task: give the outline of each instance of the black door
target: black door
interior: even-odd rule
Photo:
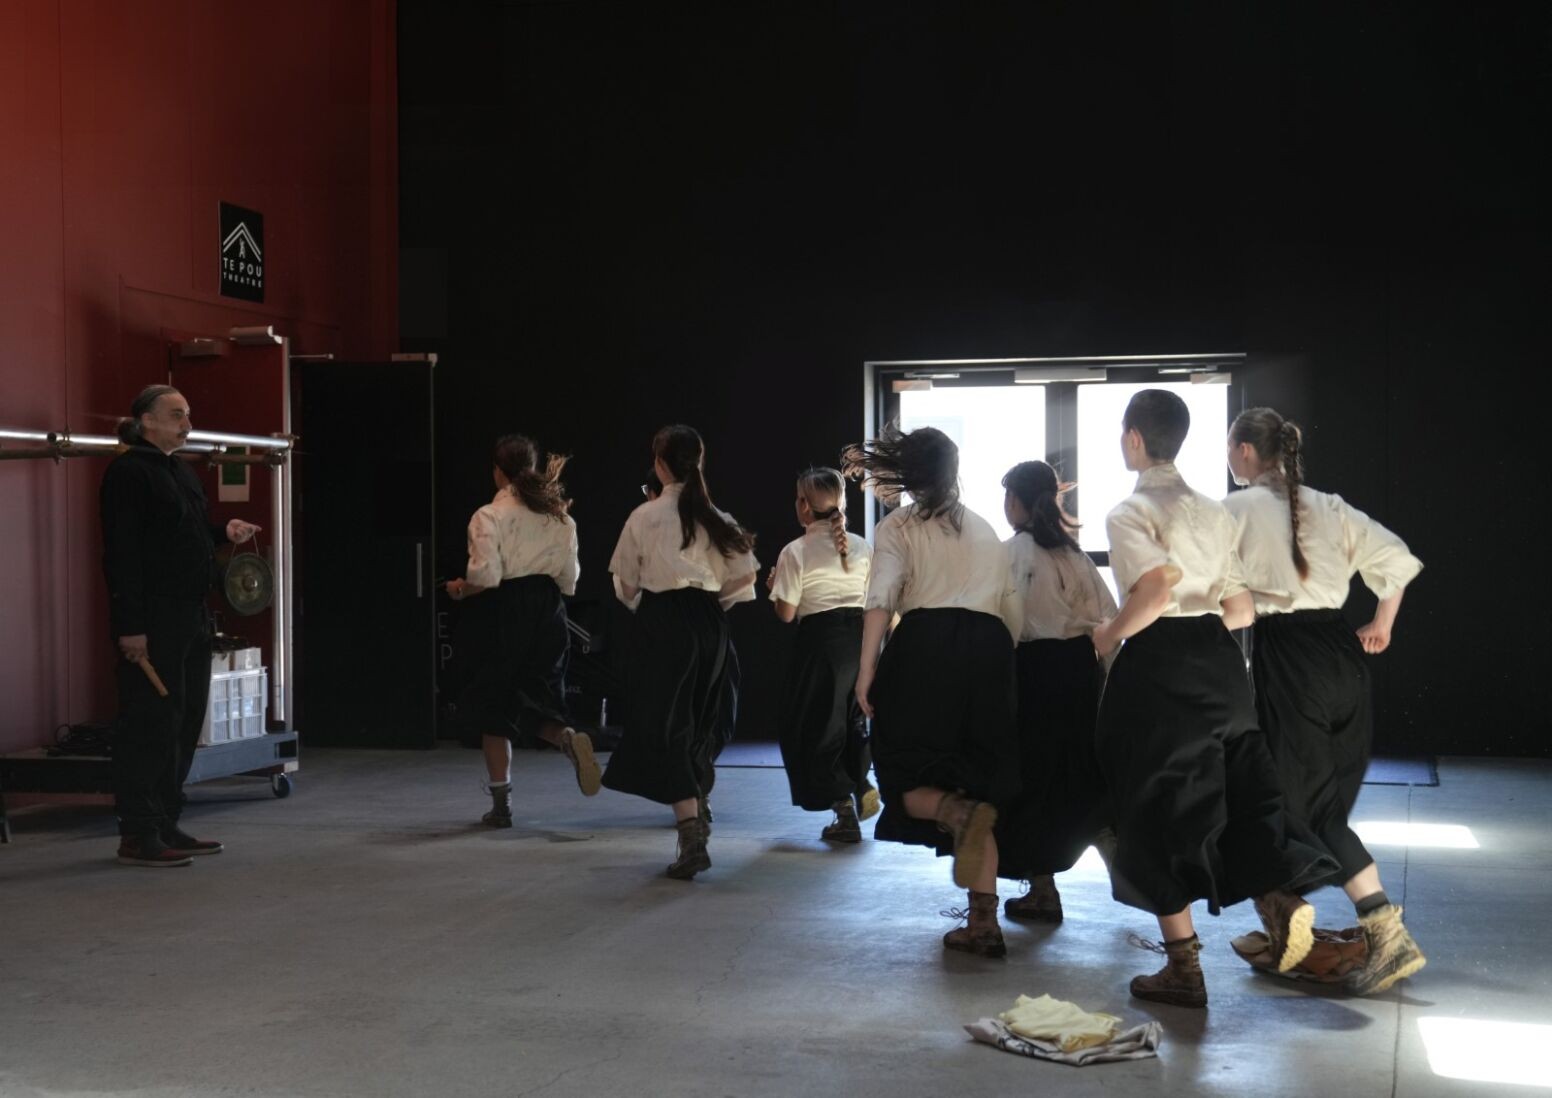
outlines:
[[[368,747],[433,747],[435,740],[436,652],[434,577],[433,372],[429,362],[353,363],[293,361],[293,423],[300,440],[296,454],[294,507],[297,525],[297,725],[310,743]]]

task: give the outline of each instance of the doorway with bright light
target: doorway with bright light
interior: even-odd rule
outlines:
[[[1215,499],[1225,498],[1231,485],[1225,459],[1225,438],[1231,415],[1239,410],[1232,372],[1245,356],[1225,354],[867,363],[866,376],[869,438],[892,421],[907,431],[928,425],[941,429],[959,445],[962,500],[1006,538],[1013,534],[1003,515],[1001,478],[1016,463],[1037,458],[1050,462],[1063,480],[1077,484],[1065,502],[1080,524],[1079,540],[1113,588],[1103,519],[1133,488],[1136,476],[1125,469],[1119,447],[1121,415],[1132,395],[1143,388],[1165,388],[1179,393],[1190,409],[1193,426],[1177,462],[1188,484]],[[868,514],[869,534],[881,514],[875,509]]]

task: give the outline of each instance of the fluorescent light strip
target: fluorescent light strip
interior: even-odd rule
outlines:
[[[1453,1018],[1433,1016],[1419,1019],[1418,1025],[1431,1069],[1436,1076],[1467,1081],[1552,1089],[1552,1025]]]

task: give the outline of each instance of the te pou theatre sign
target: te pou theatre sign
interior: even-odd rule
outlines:
[[[220,206],[220,295],[256,302],[264,302],[263,215],[257,212],[223,202]]]

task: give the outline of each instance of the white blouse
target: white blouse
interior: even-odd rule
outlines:
[[[1423,566],[1399,537],[1337,496],[1300,486],[1300,544],[1309,565],[1309,577],[1301,581],[1291,555],[1291,524],[1286,488],[1278,475],[1269,473],[1225,502],[1239,529],[1239,552],[1258,615],[1304,610],[1340,608],[1347,600],[1352,576],[1356,573],[1380,600],[1398,593],[1419,574]]]
[[[497,587],[503,580],[532,575],[550,575],[565,595],[574,595],[580,570],[576,525],[569,515],[552,517],[531,511],[512,490],[503,488],[497,492],[492,502],[476,511],[468,526],[468,565],[465,576],[468,583],[487,588]]]
[[[1049,549],[1038,545],[1029,533],[1021,532],[1008,541],[1013,583],[1022,600],[1023,610],[1020,642],[1048,639],[1064,640],[1091,634],[1099,624],[1117,615],[1117,604],[1095,565],[1086,553],[1068,548]]]
[[[758,573],[758,561],[751,551],[725,558],[698,524],[691,545],[682,548],[683,536],[678,509],[682,484],[667,484],[659,498],[639,505],[630,515],[621,534],[609,566],[618,593],[622,584],[656,593],[692,587],[720,594],[730,582]],[[724,607],[756,598],[751,583],[723,599]],[[718,511],[730,524],[733,516]]]
[[[864,606],[873,551],[866,540],[853,533],[847,533],[848,556],[844,567],[828,521],[815,521],[806,530],[804,535],[785,546],[778,557],[770,599],[797,607],[797,619],[835,609]]]
[[[1007,625],[1011,638],[1019,635],[1022,624],[1022,605],[1013,584],[1007,549],[988,522],[967,508],[962,509],[961,529],[956,532],[946,516],[939,515],[925,521],[919,518],[916,503],[897,508],[878,525],[865,607],[903,614],[915,609],[962,608],[998,616]]]
[[[1168,568],[1173,582],[1169,601],[1161,617],[1183,617],[1222,613],[1221,601],[1247,590],[1236,546],[1237,529],[1225,505],[1189,488],[1174,463],[1163,463],[1140,473],[1134,493],[1115,507],[1106,518],[1110,547],[1110,562],[1123,603],[1142,576],[1160,566]]]

